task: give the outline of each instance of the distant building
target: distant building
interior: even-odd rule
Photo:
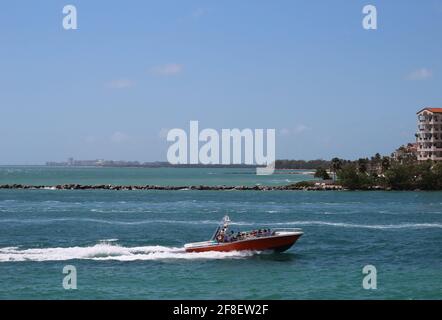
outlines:
[[[418,118],[418,130],[416,134],[417,148],[417,158],[421,161],[427,160],[442,161],[442,108],[425,108],[417,112]]]
[[[142,166],[149,167],[155,167],[164,166],[164,163],[141,163],[137,161],[117,161],[101,159],[91,160],[76,160],[71,157],[65,162],[46,162],[46,166],[58,166],[89,167],[138,167]]]
[[[392,155],[392,158],[396,161],[403,162],[410,161],[414,161],[417,159],[418,155],[418,143],[408,143],[407,145],[403,145],[397,149],[395,151]]]

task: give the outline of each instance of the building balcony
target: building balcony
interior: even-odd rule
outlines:
[[[430,153],[432,154],[436,152],[442,152],[442,148],[438,148],[432,147],[434,148],[419,148],[416,150],[419,154],[420,152],[423,153]]]
[[[442,138],[422,138],[418,137],[417,139],[416,137],[417,142],[429,144],[435,144],[442,143]]]

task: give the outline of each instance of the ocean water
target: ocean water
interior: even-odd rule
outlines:
[[[255,169],[216,168],[218,169],[204,168],[120,168],[74,167],[70,168],[60,167],[32,166],[0,166],[0,184],[15,184],[54,185],[67,183],[82,184],[145,185],[170,185],[177,186],[200,185],[255,185],[259,184],[272,186],[277,185],[283,185],[312,179],[311,170],[294,170],[295,174],[288,173],[285,171],[277,171],[276,174],[267,176],[257,176]]]
[[[0,190],[0,299],[442,299],[442,192],[399,192],[207,191],[6,190]],[[264,227],[301,227],[305,233],[291,249],[281,254],[258,252],[204,253],[184,253],[184,243],[205,240],[211,236],[219,221],[227,212],[234,222],[232,227],[237,230]],[[56,168],[57,175],[52,172],[53,168],[31,168],[3,167],[0,171],[0,184],[12,182],[10,174],[21,183],[40,184],[69,183],[87,183],[153,184],[124,169],[107,170],[109,177],[97,169]],[[218,169],[148,169],[160,171],[151,173],[159,184],[242,184],[295,179],[299,175],[278,175],[263,178],[251,175],[250,171]],[[377,271],[377,290],[367,290],[362,287],[364,265],[374,265]],[[65,265],[74,265],[77,271],[77,290],[65,290],[62,285]]]

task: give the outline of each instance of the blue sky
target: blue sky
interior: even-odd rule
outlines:
[[[171,128],[188,128],[190,120],[198,120],[201,128],[273,128],[277,129],[276,158],[314,159],[335,157],[356,158],[378,153],[388,154],[399,145],[413,140],[416,123],[415,111],[425,106],[442,107],[442,1],[356,1],[231,0],[215,1],[18,1],[0,4],[0,164],[38,164],[50,160],[63,160],[71,156],[78,159],[94,159],[98,158],[148,161],[165,160],[168,145],[164,133]],[[367,31],[362,28],[362,7],[367,4],[375,4],[378,11],[378,31]],[[78,30],[65,31],[62,27],[62,7],[67,4],[76,5],[78,12]]]

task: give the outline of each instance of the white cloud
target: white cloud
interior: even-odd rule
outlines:
[[[151,73],[161,76],[169,76],[176,75],[182,72],[184,67],[180,64],[172,63],[169,64],[167,64],[153,67],[151,70]]]
[[[309,127],[303,124],[298,124],[300,125],[297,125],[295,129],[295,133],[301,133],[306,131],[310,129]]]
[[[289,136],[290,134],[290,129],[286,128],[283,128],[278,131],[279,135],[284,136]]]
[[[113,80],[107,84],[108,87],[114,89],[123,89],[133,87],[135,84],[135,82],[129,79],[123,78],[121,79],[117,79]]]
[[[285,128],[279,129],[278,133],[279,135],[284,137],[296,135],[300,134],[306,131],[310,130],[311,129],[307,126],[303,124],[300,124],[293,128]]]
[[[407,75],[406,79],[409,80],[413,81],[426,80],[432,77],[432,71],[426,68],[420,68],[413,71]]]
[[[111,135],[110,140],[114,143],[121,143],[127,141],[129,138],[129,136],[122,132],[119,131],[115,132]]]
[[[195,18],[199,18],[205,15],[206,13],[207,15],[207,10],[203,8],[199,8],[195,9],[192,13],[192,17]]]

